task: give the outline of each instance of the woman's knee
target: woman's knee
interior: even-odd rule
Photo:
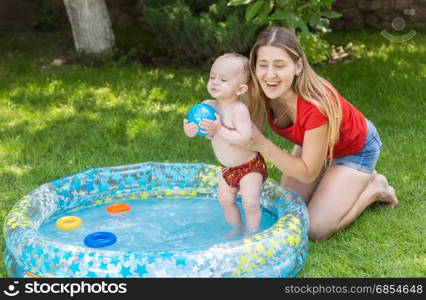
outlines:
[[[310,239],[315,240],[325,240],[331,236],[333,234],[339,230],[338,226],[338,222],[335,222],[331,220],[326,220],[323,218],[313,216],[309,216],[309,230],[308,235]]]

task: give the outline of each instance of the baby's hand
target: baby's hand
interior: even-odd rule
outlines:
[[[185,135],[189,137],[195,137],[197,134],[198,130],[198,126],[194,123],[193,122],[189,123],[187,119],[184,119],[183,122],[183,127]]]
[[[219,132],[222,127],[220,116],[216,113],[215,112],[216,120],[204,119],[200,122],[201,131],[202,133],[206,133],[208,137],[213,137]]]

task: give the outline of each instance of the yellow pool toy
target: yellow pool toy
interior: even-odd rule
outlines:
[[[62,230],[72,230],[78,228],[82,224],[82,220],[78,217],[74,216],[66,216],[58,219],[55,224],[57,228],[61,229]]]

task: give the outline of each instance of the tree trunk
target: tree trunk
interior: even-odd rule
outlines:
[[[80,54],[99,54],[111,49],[113,47],[115,40],[110,19],[106,5],[104,0],[64,0],[64,2],[72,30],[76,51]]]

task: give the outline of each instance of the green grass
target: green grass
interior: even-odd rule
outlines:
[[[112,64],[96,67],[90,67],[71,64],[52,66],[51,61],[73,47],[69,37],[59,38],[55,35],[33,37],[29,35],[17,36],[1,35],[0,58],[0,218],[2,225],[8,212],[18,200],[43,183],[89,168],[136,163],[146,161],[189,162],[203,162],[217,164],[208,141],[201,138],[187,139],[180,128],[182,120],[190,106],[208,97],[205,87],[208,70],[204,67],[159,67],[135,64],[123,66]],[[426,276],[425,211],[425,133],[426,123],[424,119],[426,87],[426,36],[420,32],[411,41],[400,44],[390,43],[377,32],[361,32],[348,34],[333,34],[328,37],[332,43],[366,45],[359,59],[332,65],[318,66],[316,70],[332,82],[342,94],[376,124],[380,132],[384,146],[377,168],[379,172],[384,173],[397,191],[400,204],[395,210],[387,211],[375,205],[371,206],[347,229],[322,242],[312,242],[306,264],[298,277],[422,277]],[[267,135],[287,150],[291,147],[268,130]],[[272,180],[279,181],[280,173],[270,165]],[[0,277],[7,277],[1,253]],[[2,253],[4,249],[3,235],[0,240]]]

